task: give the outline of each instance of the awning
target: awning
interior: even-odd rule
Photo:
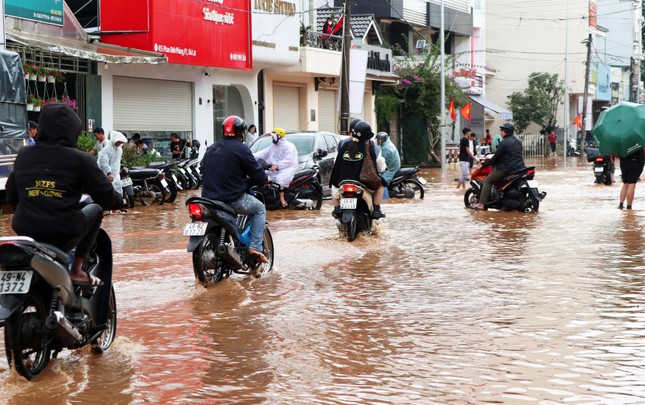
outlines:
[[[154,52],[139,50],[107,44],[99,43],[89,43],[68,38],[50,36],[8,29],[6,32],[6,39],[28,46],[42,49],[51,52],[93,61],[100,62],[120,64],[131,63],[154,64],[162,64],[167,62],[167,58],[163,54]]]
[[[398,83],[400,78],[399,76],[393,73],[389,72],[379,72],[371,70],[367,72],[366,78],[369,80],[392,84],[393,85]]]
[[[499,114],[500,118],[509,120],[513,120],[513,115],[510,111],[495,104],[481,96],[469,96],[469,98],[482,106],[486,109],[490,110],[498,114]]]

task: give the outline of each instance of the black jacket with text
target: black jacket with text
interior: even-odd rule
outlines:
[[[64,250],[70,250],[79,242],[84,225],[84,217],[81,211],[80,200],[82,192],[89,194],[93,200],[105,209],[113,209],[122,207],[122,197],[115,190],[92,156],[76,149],[76,141],[82,130],[83,125],[80,119],[70,107],[64,104],[48,104],[42,110],[39,125],[39,131],[36,144],[21,149],[14,164],[14,171],[10,174],[6,188],[8,200],[15,209],[12,226],[17,235],[29,236],[41,242],[50,243]]]

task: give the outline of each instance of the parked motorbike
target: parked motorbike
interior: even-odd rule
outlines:
[[[315,167],[302,170],[296,173],[288,188],[284,189],[284,198],[288,204],[287,208],[298,209],[306,209],[321,210],[323,199],[323,194],[322,187],[318,180],[319,169]],[[282,208],[279,193],[281,188],[277,183],[269,182],[265,187],[257,189],[264,197],[265,206],[267,210],[274,210]],[[272,166],[260,158],[259,163],[266,171]]]
[[[516,210],[522,212],[537,212],[541,201],[545,198],[547,192],[539,192],[537,182],[534,178],[535,174],[535,167],[527,167],[508,174],[491,188],[491,195],[486,205],[487,208],[502,209],[507,211]],[[472,172],[470,187],[464,195],[464,202],[467,207],[471,207],[479,202],[484,181],[492,169],[490,166],[480,166]]]
[[[272,235],[267,225],[264,233],[263,252],[268,259],[268,263],[259,263],[254,256],[247,254],[250,241],[250,227],[247,215],[238,215],[232,207],[220,201],[199,197],[191,197],[186,202],[192,222],[186,224],[183,235],[190,237],[187,250],[192,253],[193,268],[196,279],[206,287],[228,277],[233,273],[252,275],[257,278],[271,271],[274,260],[274,249]],[[255,195],[262,201],[262,194]]]
[[[198,177],[194,168],[199,163],[194,159],[186,159],[182,160],[179,160],[177,164],[177,172],[176,172],[181,188],[186,190],[191,189],[196,189],[200,186],[201,182],[201,177]]]
[[[593,169],[595,177],[595,184],[600,184],[611,185],[613,182],[613,178],[615,166],[612,157],[607,154],[600,154],[597,148],[589,148],[591,147],[585,149],[588,162],[593,162]]]
[[[344,180],[339,184],[341,216],[337,219],[337,225],[339,230],[344,233],[350,243],[356,238],[358,232],[364,231],[370,233],[372,229],[373,222],[372,218],[373,208],[373,194],[362,183],[351,180]]]
[[[131,167],[125,177],[131,177],[134,196],[132,201],[137,199],[145,206],[149,206],[153,204],[161,205],[165,202],[168,191],[168,183],[162,170],[154,168],[138,167]],[[130,202],[131,207],[134,203]],[[123,185],[123,176],[122,183]]]
[[[424,193],[425,179],[418,176],[419,166],[411,168],[403,168],[398,171],[388,186],[388,193],[390,198],[408,198],[415,199],[413,198],[424,199]]]
[[[178,193],[180,189],[177,183],[177,178],[175,174],[173,169],[176,165],[176,161],[169,161],[165,162],[162,161],[150,162],[147,167],[162,170],[164,174],[164,178],[167,183],[167,190],[165,202],[171,203],[175,201]]]
[[[89,273],[100,278],[105,284],[95,287],[73,285],[68,270],[72,260],[69,254],[52,245],[38,242],[28,237],[0,237],[0,323],[4,323],[5,348],[9,365],[27,379],[32,379],[45,369],[51,356],[55,358],[63,349],[76,349],[89,345],[96,355],[108,349],[116,336],[117,314],[116,302],[112,282],[112,254],[110,237],[101,229],[87,263]]]

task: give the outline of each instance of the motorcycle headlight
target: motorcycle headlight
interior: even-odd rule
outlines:
[[[303,162],[304,163],[299,163],[297,167],[297,170],[303,170],[305,168],[306,164]]]

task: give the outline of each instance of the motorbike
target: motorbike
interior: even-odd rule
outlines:
[[[176,174],[181,188],[186,190],[191,189],[197,189],[201,184],[201,174],[198,176],[196,171],[200,169],[196,168],[199,162],[195,159],[186,159],[182,160],[179,160],[177,164],[177,170]]]
[[[546,192],[539,192],[537,181],[534,179],[535,175],[535,167],[526,167],[509,174],[491,188],[491,195],[489,200],[486,205],[486,208],[502,209],[508,211],[516,210],[522,212],[537,212],[541,201],[546,197]],[[472,172],[470,187],[464,195],[464,202],[466,207],[470,208],[479,202],[484,181],[493,169],[489,166],[480,166]],[[488,159],[491,157],[487,157],[483,159]]]
[[[363,231],[369,233],[371,232],[373,223],[372,215],[373,211],[373,195],[366,186],[359,182],[351,180],[343,180],[339,185],[341,215],[337,219],[338,229],[346,236],[348,241],[351,242],[356,239],[357,233]]]
[[[112,281],[112,254],[110,238],[102,228],[97,237],[95,246],[87,261],[88,272],[100,278],[104,284],[100,286],[73,286],[68,270],[73,259],[69,254],[52,245],[40,242],[28,237],[13,236],[0,238],[0,323],[4,323],[5,347],[9,366],[28,379],[32,379],[45,369],[51,357],[55,358],[63,349],[76,349],[90,345],[94,354],[101,354],[110,347],[116,335],[117,317],[116,301]]]
[[[129,191],[124,189],[124,198],[128,198],[129,206],[134,207],[134,201],[138,199],[145,207],[154,204],[162,205],[166,199],[166,195],[170,192],[168,189],[168,183],[162,170],[156,168],[136,167],[132,167],[121,171],[121,175],[122,186],[131,182],[133,196]],[[124,179],[130,179],[130,181],[124,183]]]
[[[162,170],[164,174],[164,178],[167,183],[167,190],[165,202],[172,203],[175,201],[179,190],[181,190],[177,178],[173,169],[176,165],[176,162],[172,161],[162,162],[164,161],[159,161],[155,162],[150,162],[147,167]]]
[[[426,180],[418,176],[419,170],[419,166],[411,168],[403,168],[398,171],[388,186],[388,193],[390,198],[415,198],[424,199],[424,189]]]
[[[600,154],[597,148],[586,148],[587,160],[589,162],[593,162],[593,169],[595,177],[594,184],[600,184],[611,185],[613,182],[614,167],[615,168],[613,160],[611,156],[607,154]]]
[[[284,197],[289,206],[285,208],[321,210],[323,199],[323,194],[322,187],[318,180],[319,169],[315,167],[297,172],[287,188],[284,191]],[[266,210],[274,210],[282,208],[279,195],[280,190],[280,186],[274,182],[270,182],[265,186],[256,190],[262,194],[265,204]],[[272,166],[261,159],[257,162],[266,170]]]
[[[272,270],[274,259],[274,247],[271,233],[267,225],[263,237],[263,252],[268,260],[267,264],[258,262],[254,256],[249,255],[248,250],[250,239],[250,224],[246,215],[238,215],[231,206],[223,202],[200,197],[191,197],[186,202],[191,222],[186,224],[183,235],[190,237],[188,244],[187,251],[192,253],[193,268],[196,279],[205,287],[218,282],[234,273],[248,275],[256,277],[267,274]],[[262,200],[262,194],[255,194],[256,198]]]

